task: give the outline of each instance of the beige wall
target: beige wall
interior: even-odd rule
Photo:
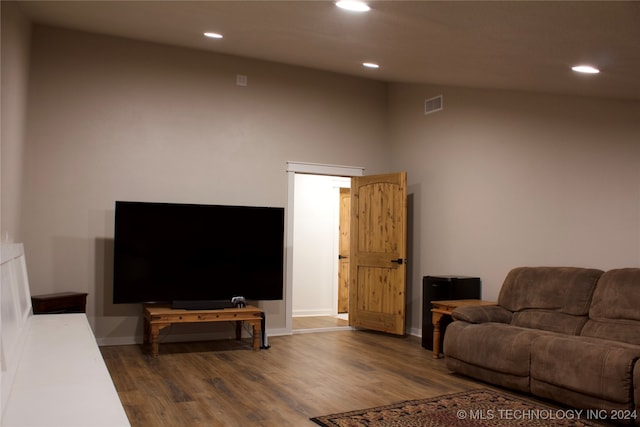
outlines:
[[[23,233],[33,294],[64,290],[90,292],[88,314],[98,338],[141,337],[139,305],[113,306],[110,302],[114,200],[129,200],[285,206],[287,201],[286,160],[363,166],[372,173],[387,170],[386,125],[386,87],[384,83],[247,59],[45,27],[34,27],[26,157]],[[284,303],[265,303],[269,328],[284,328]],[[236,87],[236,74],[248,75],[248,87]]]
[[[1,2],[1,9],[1,108],[0,127],[1,131],[0,140],[1,175],[0,226],[0,240],[5,241],[20,242],[22,238],[20,234],[20,207],[23,190],[23,175],[26,117],[27,94],[29,62],[29,48],[31,29],[30,24],[13,3]]]
[[[410,84],[390,84],[259,61],[45,27],[34,28],[28,110],[22,209],[8,209],[21,218],[20,228],[26,250],[33,294],[74,289],[89,292],[89,316],[97,336],[105,342],[141,335],[139,306],[114,306],[110,304],[113,203],[116,199],[278,205],[287,204],[286,160],[364,166],[367,174],[401,170],[408,171],[410,203],[409,330],[419,334],[421,279],[422,275],[452,274],[479,275],[483,280],[485,298],[495,298],[507,270],[518,265],[576,265],[606,268],[640,266],[640,102]],[[284,303],[265,303],[269,328],[284,328]],[[443,93],[445,111],[424,116],[423,99]],[[249,87],[235,86],[235,74],[248,75]],[[3,79],[3,154],[6,93]],[[13,45],[23,52],[24,35]],[[25,78],[25,61],[16,78]],[[5,51],[3,36],[3,75]]]
[[[415,329],[420,321],[421,278],[425,275],[478,275],[483,280],[483,297],[495,299],[506,273],[517,265],[571,265],[605,269],[640,265],[640,102],[424,85],[394,84],[390,88],[390,147],[393,154],[393,168],[407,170],[413,217],[410,322]],[[444,110],[424,116],[424,99],[444,95]]]

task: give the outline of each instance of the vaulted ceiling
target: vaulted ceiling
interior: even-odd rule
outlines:
[[[33,22],[135,39],[248,57],[393,82],[408,82],[535,91],[621,98],[640,100],[640,1],[369,1],[371,11],[362,13],[348,12],[336,7],[333,1],[151,1],[19,1],[22,10]],[[570,69],[578,63],[598,66],[602,73],[582,76]],[[222,33],[223,39],[210,39],[202,36],[207,31]],[[375,62],[381,66],[377,69],[363,68],[362,62]]]

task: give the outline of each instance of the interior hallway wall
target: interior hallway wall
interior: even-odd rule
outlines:
[[[339,188],[336,184],[339,178],[327,176],[295,174],[294,198],[293,275],[293,291],[292,310],[293,316],[324,315],[336,314],[337,291],[336,287],[337,267],[338,212],[339,206]]]
[[[24,159],[27,105],[31,25],[14,3],[2,2],[1,6],[1,69],[0,74],[1,78],[0,155],[1,186],[0,217],[0,241],[21,242],[22,237],[20,231],[20,213],[23,187]]]
[[[61,291],[88,291],[88,317],[101,343],[129,342],[142,336],[140,305],[111,305],[114,200],[282,206],[287,204],[287,160],[333,164],[358,164],[372,173],[388,170],[386,138],[386,83],[273,63],[44,26],[34,26],[31,60],[32,70],[29,85],[22,228],[33,294]],[[263,302],[269,331],[278,331],[285,327],[285,302]],[[247,87],[236,86],[236,74],[248,76]]]
[[[640,102],[620,100],[414,84],[392,84],[390,88],[389,123],[393,169],[407,171],[411,205],[412,229],[409,323],[413,332],[420,328],[422,275],[455,275],[481,276],[484,299],[496,300],[504,278],[510,269],[518,266],[563,265],[608,269],[640,266]],[[424,115],[424,100],[438,95],[444,96],[444,110]]]
[[[415,84],[390,84],[272,63],[36,25],[32,38],[23,166],[19,174],[24,180],[15,186],[22,208],[4,204],[4,167],[2,215],[12,211],[25,245],[33,294],[69,290],[90,292],[88,315],[98,339],[116,341],[141,336],[140,307],[110,305],[110,257],[113,234],[113,202],[117,199],[285,206],[287,197],[286,160],[364,166],[367,174],[404,170],[408,171],[411,222],[409,328],[418,334],[421,322],[421,276],[429,274],[481,275],[485,298],[495,298],[507,270],[518,265],[578,265],[603,268],[640,265],[640,102]],[[264,303],[270,329],[284,327],[284,303]],[[444,111],[424,116],[424,99],[444,94]],[[235,85],[235,74],[248,75],[248,87]],[[19,104],[8,103],[16,123],[20,126]],[[25,34],[11,45],[24,55]],[[23,79],[28,65],[23,61],[16,78]],[[3,89],[3,147],[6,97]]]

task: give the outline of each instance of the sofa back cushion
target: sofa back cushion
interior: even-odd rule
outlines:
[[[601,278],[595,289],[589,314],[589,318],[580,335],[630,343],[640,345],[640,268],[626,268],[607,271]]]
[[[512,325],[575,335],[579,334],[586,321],[592,296],[597,282],[603,273],[602,270],[573,267],[521,267],[511,270],[505,279],[498,298],[498,304],[513,312]]]

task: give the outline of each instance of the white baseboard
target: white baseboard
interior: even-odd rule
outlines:
[[[179,342],[200,341],[234,339],[235,337],[223,332],[217,333],[181,334],[169,334],[160,336],[160,342]],[[297,334],[316,332],[356,330],[357,329],[349,326],[335,326],[337,327],[317,328],[309,330],[296,330],[292,331],[283,328],[267,329],[267,337],[282,336]],[[130,345],[141,344],[143,340],[140,335],[135,337],[113,337],[97,338],[98,346]],[[418,328],[412,328],[407,332],[410,335],[422,338],[422,331]],[[249,336],[244,330],[243,337]]]
[[[347,326],[336,326],[332,327],[317,328],[305,329],[297,329],[292,331],[293,334],[297,334],[314,333],[322,332],[345,331],[352,331],[357,329],[355,327]]]
[[[142,344],[142,338],[132,337],[106,337],[104,338],[95,338],[99,346],[110,346],[127,345]]]
[[[218,332],[216,333],[194,333],[184,334],[180,333],[172,334],[160,334],[159,339],[160,343],[199,341],[222,340],[228,340],[235,339],[235,333],[231,334],[224,332]],[[130,337],[111,337],[97,338],[96,340],[99,346],[131,345],[142,344],[143,340],[142,336]],[[284,329],[267,329],[266,333],[268,337],[274,336],[291,335],[291,331]],[[250,336],[246,330],[243,330],[243,337],[246,338]]]
[[[267,329],[267,335],[268,337],[277,336],[283,336],[292,335],[292,331],[283,328],[279,328],[277,329]]]
[[[412,328],[409,330],[409,334],[413,336],[415,336],[421,338],[422,336],[422,329],[416,328]]]
[[[330,309],[315,309],[311,310],[295,310],[291,313],[293,317],[302,317],[323,316],[335,316],[336,314],[334,310]]]

